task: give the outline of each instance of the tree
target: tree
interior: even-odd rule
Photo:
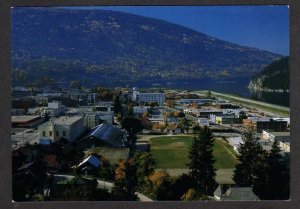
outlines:
[[[175,101],[172,99],[167,99],[166,102],[166,106],[170,108],[174,108],[175,104]]]
[[[200,192],[207,194],[212,194],[215,188],[215,174],[216,176],[214,165],[215,160],[213,156],[213,151],[214,141],[213,136],[210,129],[206,126],[202,129],[201,129],[198,135],[194,137],[192,144],[190,148],[189,155],[190,163],[186,165],[188,165],[190,170],[190,174],[195,180],[197,184],[200,188]]]
[[[115,181],[114,186],[112,192],[118,201],[119,200],[136,200],[137,198],[135,194],[135,192],[137,185],[137,177],[136,172],[137,168],[133,160],[132,159],[130,160],[121,160],[118,165],[118,166],[115,171]]]
[[[178,124],[178,125],[181,130],[181,132],[185,132],[184,131],[188,132],[189,128],[189,121],[185,118],[181,118]]]
[[[242,138],[243,138],[243,142],[238,149],[239,154],[238,159],[238,163],[235,168],[234,173],[233,179],[235,183],[241,186],[245,186],[248,187],[253,185],[255,173],[263,159],[266,153],[262,148],[262,147],[258,142],[258,140],[254,135],[252,131],[246,131],[245,133],[244,131]]]
[[[114,108],[115,114],[120,114],[118,113],[122,114],[122,105],[120,100],[120,96],[118,95],[116,95],[113,100],[114,104]]]
[[[200,132],[201,128],[199,124],[195,124],[192,129],[193,129],[193,133],[196,134]]]
[[[156,163],[151,154],[146,152],[138,152],[134,155],[133,159],[136,165],[137,169],[136,173],[137,177],[137,183],[139,188],[143,190],[143,188],[148,177],[153,174],[156,167]]]
[[[143,118],[148,118],[150,116],[149,112],[144,112],[142,115]]]
[[[185,192],[181,198],[181,200],[186,201],[191,201],[204,200],[208,200],[207,196],[196,191],[195,189],[191,188],[192,189],[188,189],[186,193]]]
[[[126,129],[129,135],[130,141],[131,139],[131,144],[135,144],[134,143],[136,139],[136,134],[144,128],[143,123],[137,118],[132,116],[128,116],[122,120],[121,125],[122,127]]]
[[[165,171],[164,170],[160,170],[153,173],[153,174],[149,176],[149,183],[148,192],[147,192],[153,199],[160,200],[168,200],[170,191],[171,179],[170,175]]]
[[[209,89],[206,93],[206,97],[209,98],[211,98],[211,91]]]
[[[284,200],[289,199],[289,171],[285,161],[280,153],[281,151],[278,145],[278,141],[274,141],[272,148],[268,154],[265,159],[261,164],[263,165],[258,168],[256,172],[256,176],[253,187],[254,192],[258,195],[260,199],[267,200]]]

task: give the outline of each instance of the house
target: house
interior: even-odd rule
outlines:
[[[215,200],[220,201],[256,201],[260,199],[253,193],[253,192],[251,187],[225,187],[221,185],[220,184],[216,190],[215,190],[214,194]]]
[[[167,134],[173,134],[171,135],[176,134],[180,134],[181,133],[181,129],[179,128],[177,124],[171,124],[167,126],[165,130],[165,132],[169,133]]]
[[[93,128],[88,134],[88,135],[79,141],[77,142],[79,143],[86,146],[100,146],[117,147],[122,148],[120,147],[125,147],[125,146],[127,142],[127,136],[126,132],[120,129],[108,124],[102,124]]]
[[[85,175],[89,175],[95,173],[101,166],[101,160],[98,158],[100,157],[93,154],[90,155],[82,161],[79,164],[76,168],[77,172],[84,173]]]
[[[73,117],[67,116],[62,116],[58,118],[52,118],[48,121],[38,126],[38,131],[41,137],[46,137],[52,140],[52,141],[56,141],[62,138],[64,138],[71,142],[75,141],[84,131],[84,124],[83,117],[81,116],[71,116]]]

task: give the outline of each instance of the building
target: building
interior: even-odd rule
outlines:
[[[76,170],[81,173],[85,173],[83,174],[87,175],[93,174],[98,171],[101,166],[101,161],[98,156],[94,155],[90,155],[82,161],[77,167]]]
[[[268,140],[273,143],[275,140],[279,142],[279,146],[283,152],[290,152],[290,132],[271,132],[263,130],[262,135],[262,139]]]
[[[139,92],[137,87],[133,87],[132,100],[134,102],[136,102],[138,99]]]
[[[232,146],[235,151],[239,154],[238,150],[241,144],[242,144],[245,142],[241,139],[243,138],[239,136],[237,137],[231,137],[227,138],[228,143]]]
[[[221,109],[239,109],[241,108],[237,105],[236,105],[229,103],[219,103],[215,105],[216,108]]]
[[[88,96],[88,102],[92,104],[97,102],[98,100],[98,98],[97,93],[89,93]]]
[[[45,118],[40,116],[32,116],[24,115],[20,115],[18,116],[11,116],[12,123],[12,127],[15,128],[31,128],[36,127],[43,122],[44,122]]]
[[[203,105],[211,103],[214,100],[210,99],[179,99],[181,100],[177,100],[176,103],[180,105],[185,105],[196,104]]]
[[[80,113],[83,117],[84,115],[84,123],[86,128],[93,128],[101,123],[113,124],[114,122],[114,108],[112,103],[110,102],[101,102],[103,103],[97,105],[93,107],[89,106],[83,106],[79,107],[79,115]]]
[[[52,140],[53,141],[57,141],[63,138],[67,139],[70,143],[76,140],[84,131],[84,121],[82,116],[75,116],[71,117],[67,116],[62,116],[58,118],[52,118],[47,122],[42,124],[38,126],[38,131],[41,137],[46,137]]]
[[[48,108],[47,106],[44,110],[44,114],[48,114],[51,117],[56,117],[62,115],[64,115],[65,111],[65,106],[61,104],[63,103],[60,101],[53,101],[48,103]]]
[[[234,115],[226,115],[222,116],[216,116],[215,121],[215,123],[220,124],[239,124],[241,122],[239,117],[237,117]]]
[[[136,114],[141,114],[145,112],[148,112],[150,110],[150,106],[133,106],[133,113]]]
[[[221,185],[220,184],[216,190],[215,190],[214,194],[215,200],[220,201],[242,201],[240,200],[247,201],[256,201],[260,199],[253,193],[252,188],[253,187],[228,187]]]
[[[125,146],[127,142],[127,136],[126,132],[122,130],[111,125],[105,124],[101,124],[90,131],[86,137],[79,141],[82,145],[93,146],[115,147],[120,148]]]
[[[261,118],[253,117],[251,118],[243,119],[243,126],[246,128],[252,128],[258,132],[261,133],[263,130],[277,132],[286,132],[287,130],[287,121],[275,120],[267,118]]]
[[[200,126],[209,126],[209,119],[205,118],[198,118],[198,122]]]
[[[165,101],[165,93],[139,93],[138,100],[141,103],[156,103],[160,106],[164,106],[163,105]]]
[[[24,115],[25,113],[25,109],[11,109],[11,115],[13,116]]]
[[[214,109],[202,109],[190,108],[186,108],[182,111],[186,114],[189,114],[194,116],[197,117],[206,118],[210,118],[212,114],[213,115],[218,116],[223,115],[223,111],[218,110]]]

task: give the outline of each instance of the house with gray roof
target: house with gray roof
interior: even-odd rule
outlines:
[[[100,124],[91,130],[86,137],[85,137],[81,140],[77,142],[79,143],[83,143],[87,145],[94,146],[115,147],[117,148],[124,147],[127,141],[127,135],[125,131],[108,124]]]

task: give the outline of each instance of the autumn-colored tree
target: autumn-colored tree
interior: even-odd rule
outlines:
[[[115,196],[117,200],[136,200],[137,196],[136,198],[135,192],[137,185],[136,166],[132,159],[130,160],[120,160],[119,164],[115,171],[115,181],[114,186],[112,192],[114,196]]]
[[[169,199],[169,195],[167,195],[171,192],[170,190],[171,180],[170,176],[166,171],[160,170],[153,173],[153,174],[149,176],[149,183],[148,194],[153,198],[157,200],[167,200]]]
[[[142,118],[146,118],[149,117],[149,112],[146,112],[142,113]]]
[[[166,106],[170,108],[174,108],[175,104],[175,101],[172,99],[167,99],[166,102]]]
[[[207,196],[196,191],[197,190],[190,188],[192,189],[188,189],[186,193],[184,193],[184,194],[181,198],[181,200],[186,201],[195,201],[204,200],[208,200]]]

